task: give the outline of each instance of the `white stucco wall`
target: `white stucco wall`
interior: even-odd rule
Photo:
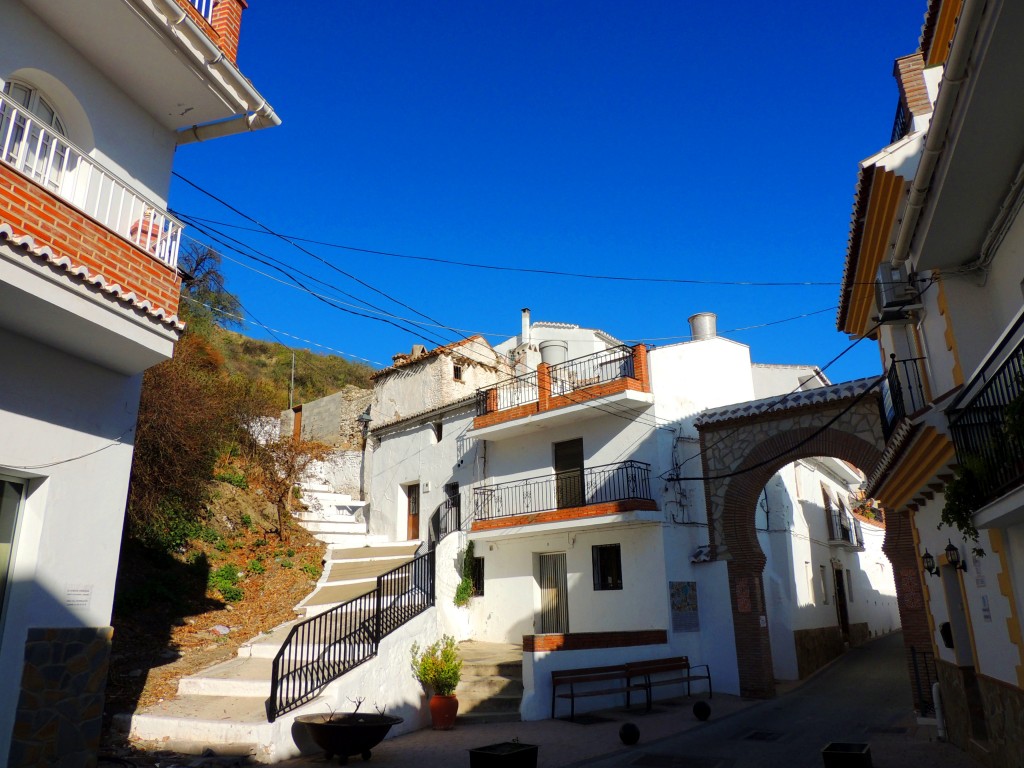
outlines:
[[[7,754],[28,627],[109,627],[141,378],[122,376],[0,330],[0,348],[9,364],[0,366],[0,432],[4,437],[0,452],[0,473],[27,479],[31,490],[17,524],[0,645],[0,667],[9,673],[0,693],[0,754]]]
[[[164,128],[97,69],[21,3],[7,2],[3,10],[5,32],[4,43],[0,48],[0,82],[13,77],[41,88],[66,122],[69,138],[94,158],[162,206],[166,207],[175,143],[174,133]]]

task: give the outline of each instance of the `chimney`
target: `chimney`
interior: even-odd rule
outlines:
[[[689,317],[688,321],[691,329],[691,337],[692,341],[701,341],[716,338],[717,334],[716,324],[717,322],[717,317],[715,313],[705,312],[695,314]]]
[[[247,0],[216,0],[212,15],[212,26],[220,38],[219,46],[232,62],[236,64],[239,42],[242,11],[248,7]]]
[[[531,313],[529,308],[524,308],[521,310],[522,322],[522,326],[520,343],[525,344],[529,342],[530,338]]]

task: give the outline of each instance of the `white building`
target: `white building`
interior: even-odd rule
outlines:
[[[96,759],[111,635],[110,618],[142,372],[171,355],[182,326],[176,315],[181,280],[175,267],[182,226],[166,211],[174,152],[179,145],[280,122],[234,64],[243,0],[177,2],[173,0],[3,0],[4,41],[0,49],[0,358],[0,595],[0,664],[6,682],[0,693],[0,762],[9,765],[88,764]]]
[[[439,526],[462,531],[439,548],[438,602],[452,631],[477,640],[523,643],[525,694],[520,713],[526,720],[550,717],[550,671],[674,655],[710,665],[716,690],[739,692],[726,565],[701,557],[709,541],[695,419],[711,409],[828,383],[813,366],[752,366],[748,347],[715,335],[713,315],[694,316],[694,340],[648,351],[644,346],[628,347],[604,332],[566,324],[531,322],[525,309],[521,333],[494,348],[498,361],[478,393],[429,394],[430,408],[421,402],[437,378],[424,363],[418,372],[402,361],[404,402],[389,381],[396,369],[382,372],[371,410],[371,528],[396,538],[431,539],[430,511],[444,518],[457,498],[457,523]],[[881,525],[852,515],[852,493],[863,477],[844,463],[825,458],[790,465],[766,491],[766,522],[759,537],[769,560],[771,633],[777,674],[780,679],[803,677],[843,651],[843,646],[897,628],[892,577],[881,555]],[[479,594],[466,609],[454,609],[444,585],[458,582],[454,567],[464,539],[474,542]],[[608,704],[595,697],[579,706]]]

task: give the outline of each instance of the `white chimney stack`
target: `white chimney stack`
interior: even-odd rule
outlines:
[[[521,310],[522,326],[520,343],[525,344],[529,342],[530,338],[531,314],[529,308],[524,308]]]

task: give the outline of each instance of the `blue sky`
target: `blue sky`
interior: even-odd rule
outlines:
[[[380,365],[415,343],[445,343],[475,331],[496,342],[519,332],[519,309],[530,306],[534,318],[600,328],[621,339],[661,344],[687,339],[689,314],[715,311],[721,334],[750,345],[755,362],[825,364],[850,343],[833,325],[859,161],[887,144],[897,101],[892,60],[916,49],[926,2],[652,2],[394,2],[383,0],[276,2],[254,0],[244,15],[239,65],[285,121],[279,128],[183,147],[175,160],[177,172],[279,233],[359,248],[438,260],[585,274],[702,281],[827,282],[833,285],[778,287],[611,281],[482,269],[303,244],[335,269],[276,238],[214,225],[329,287],[299,276],[310,288],[356,306],[360,299],[394,315],[427,324],[420,335],[342,311],[250,269],[282,275],[225,249],[228,286],[264,325]],[[249,227],[253,225],[176,179],[171,192],[171,207],[193,216]],[[834,382],[879,372],[878,348],[867,340],[826,371]],[[815,312],[809,317],[753,330],[736,330]],[[401,305],[343,275],[340,269],[406,305]],[[263,339],[270,334],[251,324],[243,331]]]

